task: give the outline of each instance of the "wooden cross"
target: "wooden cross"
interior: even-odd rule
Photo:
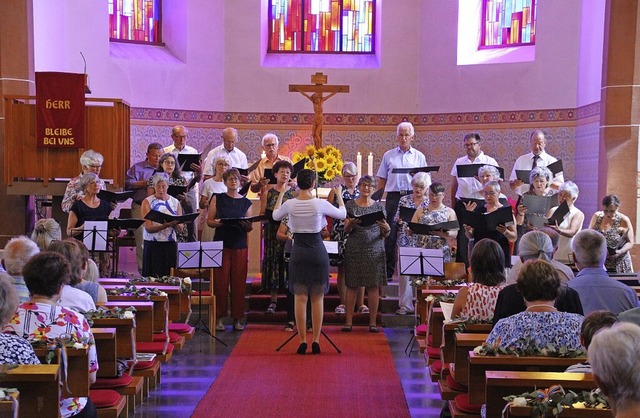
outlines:
[[[297,85],[295,84],[289,85],[289,92],[299,92],[313,102],[314,112],[314,118],[311,135],[313,139],[314,145],[317,149],[322,147],[323,108],[323,103],[328,99],[338,93],[349,93],[349,85],[327,85],[328,76],[323,74],[321,71],[310,76],[312,85]],[[330,93],[325,96],[324,93]]]

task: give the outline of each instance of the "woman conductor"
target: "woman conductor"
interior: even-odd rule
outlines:
[[[283,204],[282,200],[289,187],[283,187],[274,208],[273,219],[279,221],[289,214],[289,226],[294,235],[293,245],[290,258],[289,269],[289,289],[295,296],[295,315],[300,341],[300,345],[297,354],[305,354],[307,349],[306,336],[306,311],[307,299],[311,297],[313,331],[312,354],[320,354],[319,339],[321,332],[324,311],[323,298],[329,287],[329,259],[320,234],[323,227],[323,219],[326,215],[338,219],[345,219],[346,214],[340,186],[336,191],[339,207],[336,208],[328,202],[314,197],[312,193],[315,182],[315,174],[312,170],[304,169],[297,176],[298,185],[301,189],[299,194],[296,198],[288,200]]]

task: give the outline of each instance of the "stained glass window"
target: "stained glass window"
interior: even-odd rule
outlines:
[[[535,45],[536,25],[536,0],[483,0],[482,29],[481,43],[480,48],[512,47],[512,46]]]
[[[269,0],[269,43],[268,52],[325,52],[374,53],[375,0]]]
[[[127,41],[158,44],[161,43],[161,0],[108,0],[109,14],[109,30],[110,40],[121,41]]]

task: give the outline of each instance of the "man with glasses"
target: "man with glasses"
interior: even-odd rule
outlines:
[[[458,177],[457,168],[458,165],[480,164],[498,166],[498,164],[495,159],[486,155],[481,149],[481,136],[477,133],[469,133],[463,137],[463,144],[465,149],[466,155],[457,159],[454,164],[451,171],[452,180],[450,193],[451,201],[458,219],[464,219],[465,207],[462,198],[480,199],[484,199],[482,183],[475,177]],[[468,239],[464,233],[458,233],[457,238],[457,242],[456,261],[463,262],[468,266]]]
[[[384,153],[377,175],[378,179],[378,192],[386,191],[386,203],[385,207],[387,215],[390,220],[397,211],[400,197],[412,193],[411,180],[412,176],[408,173],[392,173],[393,168],[416,168],[428,166],[424,154],[411,146],[415,137],[414,126],[409,122],[402,122],[397,127],[396,138],[398,146]],[[396,261],[396,249],[398,226],[395,222],[390,221],[391,232],[385,241],[385,251],[387,267],[387,280],[391,279],[395,271]],[[426,187],[431,184],[431,178],[429,174]]]
[[[268,190],[269,183],[269,179],[263,176],[266,168],[271,169],[276,161],[283,161],[292,162],[288,157],[278,154],[279,141],[277,136],[272,133],[266,133],[262,139],[262,147],[265,154],[265,157],[261,159],[256,169],[249,174],[249,178],[252,183],[250,188],[252,192],[257,193]]]
[[[518,195],[522,195],[530,190],[530,185],[521,180],[517,179],[516,170],[531,170],[536,167],[546,167],[559,160],[545,152],[547,142],[544,133],[540,130],[534,130],[530,138],[531,152],[522,156],[518,157],[514,164],[510,178],[510,186]],[[555,175],[550,186],[557,190],[564,181],[563,173],[561,172]]]
[[[179,164],[178,159],[178,154],[200,154],[194,147],[186,145],[188,134],[187,128],[181,125],[177,125],[172,128],[171,137],[174,143],[164,148],[164,152],[174,154],[176,158],[176,164]],[[187,191],[187,199],[189,208],[183,207],[185,213],[192,213],[196,211],[198,207],[199,192],[197,182],[192,188]],[[182,174],[188,184],[195,177],[201,176],[201,169],[199,165],[192,164],[189,172],[185,168],[181,168]],[[188,235],[187,240],[192,242],[197,240],[197,233],[194,221],[187,224]]]
[[[205,160],[204,169],[204,179],[206,180],[214,176],[214,166],[215,157],[219,155],[223,155],[229,158],[232,167],[246,169],[248,168],[247,158],[244,152],[235,146],[238,140],[238,131],[234,128],[228,127],[223,130],[222,137],[223,143],[209,152]],[[243,181],[248,178],[244,177]]]

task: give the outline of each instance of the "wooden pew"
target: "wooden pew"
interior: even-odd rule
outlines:
[[[507,402],[502,398],[511,395],[517,395],[526,392],[531,392],[536,388],[547,388],[558,383],[566,390],[573,390],[575,393],[583,390],[591,390],[597,387],[592,374],[574,373],[546,372],[489,371],[486,371],[486,395],[483,401],[486,405],[487,411],[487,417],[499,417]],[[572,416],[584,417],[596,416],[595,415],[586,415],[586,410],[579,410],[583,413]],[[603,416],[612,417],[611,411],[607,411],[604,415],[598,414],[597,416]],[[570,410],[566,410],[560,415],[564,417]]]
[[[149,342],[153,341],[154,313],[154,303],[151,301],[127,300],[119,300],[115,301],[109,300],[109,301],[96,305],[111,309],[112,308],[119,307],[123,309],[131,306],[136,309],[135,317],[136,329],[135,335],[136,337],[136,341],[142,341]]]
[[[469,379],[469,352],[487,340],[489,334],[473,333],[459,333],[454,335],[455,342],[454,355],[454,369],[450,372],[455,381],[459,384],[467,386]]]
[[[67,373],[66,386],[63,381],[61,397],[65,398],[74,397],[88,397],[89,393],[90,381],[88,348],[66,348],[67,360]],[[49,350],[45,348],[35,348],[34,351],[42,363],[46,365],[46,358]],[[54,357],[51,363],[60,364],[61,360],[61,354],[57,348],[58,352]]]
[[[444,324],[442,330],[443,337],[442,338],[441,352],[442,354],[441,358],[444,363],[450,363],[454,362],[455,344],[456,346],[455,335],[460,333],[455,331],[461,324],[461,322],[455,321]],[[463,333],[478,334],[489,334],[492,328],[491,324],[470,324],[464,325],[464,329]]]
[[[19,365],[18,367],[5,371],[1,385],[5,387],[14,387],[18,389],[20,393],[20,399],[19,418],[30,418],[34,417],[43,418],[59,418],[59,413],[60,393],[59,364],[44,365]]]
[[[13,399],[13,402],[11,399],[5,400],[0,400],[0,417],[13,417],[15,409],[18,408],[18,404],[15,403],[16,401],[19,402],[19,392],[13,392],[11,393],[5,393],[5,395]]]
[[[167,293],[168,305],[167,307],[168,311],[168,320],[176,322],[180,321],[181,311],[181,292],[178,286],[155,285],[153,284],[145,283],[143,284],[135,284],[139,288],[155,288],[163,292]],[[125,285],[113,284],[103,284],[103,286],[108,293],[111,290],[121,289],[125,287]],[[115,300],[114,295],[108,295],[108,300]],[[156,300],[154,295],[151,300]]]
[[[520,357],[508,355],[487,356],[479,355],[471,351],[468,353],[469,357],[468,382],[469,394],[469,403],[483,403],[485,398],[485,373],[489,371],[519,371],[542,372],[563,372],[568,367],[577,363],[586,361],[586,357],[567,358],[536,356],[522,356]]]
[[[133,318],[100,318],[98,319],[93,319],[93,327],[97,329],[104,328],[110,328],[115,329],[116,333],[115,346],[116,358],[121,359],[132,359],[136,358],[136,320]]]
[[[116,328],[97,328],[90,328],[95,341],[98,358],[99,369],[97,373],[97,377],[113,377],[117,375],[117,335]]]

